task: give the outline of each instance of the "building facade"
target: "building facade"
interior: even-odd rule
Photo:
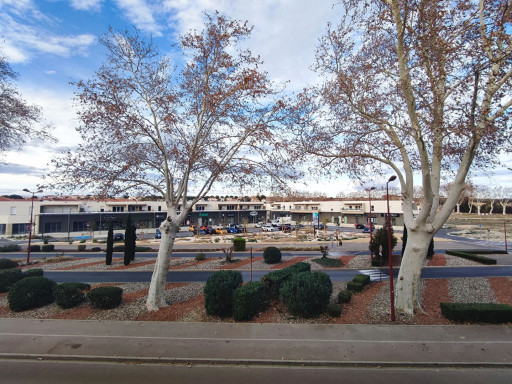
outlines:
[[[132,221],[139,229],[157,229],[166,217],[166,207],[164,201],[145,201],[133,199],[115,199],[102,201],[85,199],[46,198],[18,199],[0,198],[0,235],[12,236],[29,234],[31,212],[34,221],[33,234],[68,233],[68,236],[95,231],[106,231],[111,222],[115,229],[122,229],[129,213]],[[368,201],[358,200],[307,201],[295,202],[226,201],[214,199],[204,199],[194,205],[186,220],[180,224],[184,226],[193,225],[223,226],[233,223],[249,223],[266,222],[282,217],[291,217],[292,220],[308,226],[316,221],[343,224],[367,224],[370,220],[377,225],[384,225],[387,217],[387,207],[385,199],[372,201],[371,212]],[[392,225],[403,226],[403,217],[402,200],[390,200],[390,208]]]

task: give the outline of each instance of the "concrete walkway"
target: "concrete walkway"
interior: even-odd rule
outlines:
[[[432,368],[486,368],[512,370],[512,328],[508,326],[425,326],[347,325],[267,324],[144,322],[0,319],[0,361],[25,361],[29,360],[151,364],[204,364],[226,365],[239,364],[255,366],[338,367],[409,367]]]

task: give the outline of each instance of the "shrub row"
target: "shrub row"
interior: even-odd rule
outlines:
[[[501,323],[512,322],[512,306],[503,304],[487,303],[440,303],[442,315],[450,320],[458,322],[465,322],[496,323]]]
[[[8,245],[0,246],[0,252],[17,252],[21,251],[21,246],[20,246],[16,244],[10,244],[12,245]]]
[[[489,265],[494,265],[498,262],[494,259],[489,258],[484,256],[481,256],[475,253],[483,253],[485,252],[475,251],[464,251],[450,250],[446,250],[446,254],[464,258],[467,259],[478,262],[482,264]]]
[[[362,274],[357,274],[359,275],[354,276],[353,280],[347,283],[347,290],[351,291],[352,292],[361,292],[364,288],[366,285],[370,283],[370,276]]]
[[[233,311],[233,297],[235,289],[242,285],[243,280],[240,272],[227,270],[223,270],[213,273],[207,280],[204,288],[205,300],[205,307],[207,314],[223,317],[231,316]]]

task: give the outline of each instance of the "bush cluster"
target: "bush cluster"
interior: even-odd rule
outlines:
[[[370,276],[362,274],[357,274],[359,275],[354,276],[353,280],[347,283],[347,290],[353,292],[361,292],[364,288],[366,285],[370,283]]]
[[[53,244],[46,244],[42,246],[41,250],[44,252],[53,252],[55,247]]]
[[[202,261],[206,259],[205,253],[201,252],[197,254],[195,258],[196,261]]]
[[[238,288],[234,291],[233,302],[233,316],[236,321],[247,321],[251,320],[265,307],[264,292],[264,283],[252,281]]]
[[[79,244],[77,247],[78,252],[82,252],[86,250],[86,245],[84,244]]]
[[[89,284],[81,283],[63,283],[58,285],[55,289],[55,296],[56,302],[58,306],[64,309],[75,307],[85,301],[85,296],[84,291],[89,291],[91,287]]]
[[[17,261],[5,258],[0,258],[0,270],[16,268],[18,266],[18,262]]]
[[[87,299],[90,301],[92,306],[97,308],[104,309],[110,309],[119,306],[122,300],[122,296],[123,290],[119,287],[104,286],[106,287],[100,287],[90,290],[86,295]]]
[[[123,245],[115,245],[117,246],[113,246],[113,252],[124,252],[125,248],[125,246]]]
[[[280,262],[282,257],[281,251],[276,247],[271,246],[266,248],[265,249],[263,255],[264,261],[265,263],[270,264],[275,264]]]
[[[340,305],[336,303],[330,303],[327,307],[327,313],[332,317],[337,317],[341,316],[342,310],[341,305]]]
[[[351,302],[352,296],[352,291],[348,290],[341,290],[338,294],[338,303],[341,304],[346,304]]]
[[[0,271],[0,292],[5,292],[9,291],[10,287],[19,281],[23,279],[28,277],[32,277],[43,276],[43,269],[31,269],[23,272],[19,269],[10,269],[8,270]]]
[[[10,310],[17,312],[40,307],[52,303],[54,300],[54,290],[56,286],[56,282],[44,277],[28,277],[20,280],[10,287],[8,295],[8,302]]]
[[[99,252],[101,251],[101,247],[92,247],[91,250],[93,252]]]
[[[21,251],[21,246],[16,244],[10,244],[12,245],[8,245],[0,246],[0,252],[17,252]]]
[[[303,272],[309,272],[311,269],[311,265],[308,263],[300,262],[292,265],[286,268],[279,270],[271,272],[263,276],[261,279],[265,287],[265,294],[268,299],[278,298],[281,287],[286,281],[290,279],[292,275]]]
[[[205,300],[205,308],[208,315],[215,315],[223,317],[231,316],[233,309],[233,298],[234,292],[238,287],[242,285],[242,276],[239,271],[222,270],[214,273],[209,277],[204,288]]]
[[[35,268],[37,269],[31,269],[27,270],[22,273],[22,278],[33,277],[41,277],[45,274],[44,273],[43,269],[39,268]]]
[[[488,303],[440,303],[442,315],[450,320],[458,322],[485,323],[495,323],[493,324],[512,322],[512,306],[504,304]]]
[[[234,250],[235,251],[245,251],[246,249],[246,240],[243,238],[239,237],[232,239]]]
[[[284,283],[280,291],[280,297],[282,302],[291,314],[308,318],[316,316],[323,312],[328,306],[332,292],[332,284],[328,275],[322,272],[301,272],[292,276],[289,280]]]

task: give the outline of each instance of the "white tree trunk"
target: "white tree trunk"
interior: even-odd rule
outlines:
[[[408,229],[407,243],[404,252],[395,290],[395,308],[398,313],[413,314],[415,308],[419,306],[418,299],[418,295],[421,271],[427,254],[429,245],[434,235],[425,231]]]
[[[155,311],[168,305],[165,300],[165,287],[171,258],[171,254],[178,229],[178,226],[171,224],[167,219],[160,225],[161,235],[161,240],[157,258],[154,269],[146,302],[146,306],[149,311]]]

